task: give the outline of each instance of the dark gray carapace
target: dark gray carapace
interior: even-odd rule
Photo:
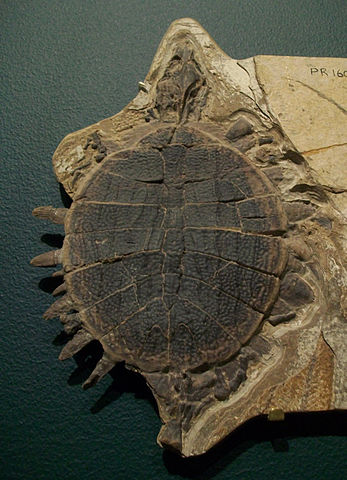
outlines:
[[[50,252],[33,260],[34,265],[63,264],[64,283],[57,293],[66,292],[46,313],[47,318],[62,315],[65,324],[69,325],[69,319],[80,327],[74,337],[64,348],[60,358],[68,358],[94,338],[101,342],[105,353],[97,368],[98,376],[120,360],[145,371],[196,370],[204,365],[221,364],[233,357],[254,333],[278,296],[279,278],[286,264],[286,250],[280,237],[286,227],[286,218],[274,188],[264,174],[252,165],[245,156],[228,145],[188,125],[174,129],[160,125],[155,135],[146,136],[133,147],[109,156],[87,176],[68,212],[42,207],[34,212],[36,216],[64,222],[66,235],[62,251]]]

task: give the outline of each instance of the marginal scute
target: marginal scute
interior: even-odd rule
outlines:
[[[60,250],[52,250],[39,255],[33,258],[30,263],[34,266],[46,267],[55,266],[61,263],[62,263],[62,251]]]
[[[53,296],[56,296],[60,294],[65,292],[66,290],[66,285],[67,284],[63,283],[61,284],[57,287],[56,287],[52,293]]]
[[[281,284],[281,297],[288,303],[293,306],[299,306],[311,303],[314,299],[314,294],[311,288],[307,282],[296,273],[288,273],[284,278]]]
[[[81,327],[81,319],[78,313],[71,313],[69,314],[61,314],[60,316],[60,320],[61,322],[64,326],[64,330],[68,335],[72,335],[76,333]]]
[[[84,347],[88,344],[94,339],[91,334],[84,330],[79,330],[69,342],[65,345],[60,354],[59,357],[60,360],[64,360],[70,358],[80,351]]]
[[[83,389],[87,389],[93,386],[99,381],[115,366],[115,362],[106,355],[108,354],[104,354],[103,356],[98,362],[96,366],[89,377],[88,378],[83,384]]]
[[[38,207],[34,209],[32,213],[35,217],[46,220],[50,220],[53,223],[60,224],[64,224],[65,217],[68,210],[69,209],[63,208],[55,208],[51,206],[41,206],[43,207]]]
[[[65,295],[54,302],[46,311],[42,316],[46,319],[52,319],[59,316],[60,314],[64,314],[69,312],[73,310],[74,306],[70,296],[66,293]]]
[[[228,131],[225,136],[230,140],[235,140],[246,135],[250,135],[253,131],[253,127],[251,123],[244,117],[240,117],[232,126]]]

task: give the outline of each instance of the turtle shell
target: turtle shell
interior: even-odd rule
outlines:
[[[87,176],[76,196],[65,221],[66,236],[63,248],[63,260],[66,288],[85,330],[95,339],[99,340],[108,356],[116,360],[122,360],[144,371],[191,370],[227,361],[251,338],[278,296],[279,278],[285,267],[286,251],[281,235],[286,230],[286,220],[277,192],[266,176],[241,153],[228,145],[228,141],[214,138],[193,127],[186,126],[177,128],[161,126],[155,133],[144,137],[132,147],[109,156]]]

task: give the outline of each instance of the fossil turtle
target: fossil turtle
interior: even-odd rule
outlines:
[[[66,293],[47,310],[45,318],[60,317],[67,333],[74,335],[61,351],[60,360],[71,357],[92,340],[100,341],[104,354],[83,387],[90,387],[120,362],[144,375],[156,398],[164,425],[159,436],[160,443],[189,455],[202,452],[228,433],[231,427],[199,449],[182,445],[183,439],[211,406],[226,400],[237,391],[247,378],[251,362],[270,352],[271,348],[261,332],[268,319],[273,326],[295,317],[297,309],[312,302],[314,293],[302,276],[309,276],[302,263],[298,268],[293,259],[286,266],[293,243],[288,242],[288,222],[315,215],[316,206],[307,202],[285,202],[277,185],[282,179],[275,158],[287,158],[293,171],[304,160],[292,149],[280,128],[241,92],[233,95],[228,114],[222,119],[223,106],[218,106],[219,118],[211,120],[215,99],[211,94],[214,79],[207,67],[198,42],[192,33],[180,30],[166,51],[161,50],[162,63],[153,67],[147,81],[141,84],[139,98],[125,113],[84,130],[72,140],[68,137],[58,149],[54,162],[58,177],[74,200],[69,209],[41,207],[34,210],[34,215],[64,225],[66,235],[62,249],[37,256],[31,261],[36,266],[62,265],[63,284],[53,293]],[[307,247],[301,246],[299,258],[308,260]],[[209,435],[208,423],[205,431],[201,428],[200,436]],[[66,146],[73,153],[67,161]]]
[[[189,126],[165,128],[159,123],[158,131],[141,139],[134,147],[109,156],[86,178],[64,220],[66,235],[62,251],[53,255],[64,267],[67,296],[49,309],[47,318],[60,312],[63,305],[78,312],[73,315],[74,322],[77,318],[82,328],[62,352],[61,358],[74,354],[80,346],[94,338],[100,341],[105,351],[103,363],[111,366],[122,360],[144,371],[194,370],[226,362],[248,341],[278,296],[279,279],[286,262],[286,250],[278,235],[285,230],[286,218],[277,194],[267,178],[260,172],[239,152]],[[40,216],[46,211],[41,208],[33,212]]]
[[[139,140],[131,147],[109,155],[89,173],[76,193],[73,204],[63,217],[66,235],[62,250],[36,257],[32,262],[36,265],[63,263],[66,294],[49,308],[44,317],[52,318],[60,314],[64,324],[78,331],[61,352],[60,359],[69,358],[94,338],[101,343],[105,354],[84,386],[91,385],[121,361],[144,373],[163,372],[163,376],[181,376],[189,372],[203,372],[230,361],[250,339],[278,297],[279,281],[287,260],[286,248],[280,236],[285,231],[287,221],[278,194],[265,175],[250,163],[247,157],[229,145],[203,132],[198,125],[168,126],[159,121],[154,131]],[[40,217],[59,218],[64,211],[41,207],[33,212]],[[215,395],[223,397],[223,392],[216,391]]]

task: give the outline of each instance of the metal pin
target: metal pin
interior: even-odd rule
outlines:
[[[269,412],[267,417],[269,421],[283,421],[285,418],[285,414],[283,410],[279,408],[272,408]]]

